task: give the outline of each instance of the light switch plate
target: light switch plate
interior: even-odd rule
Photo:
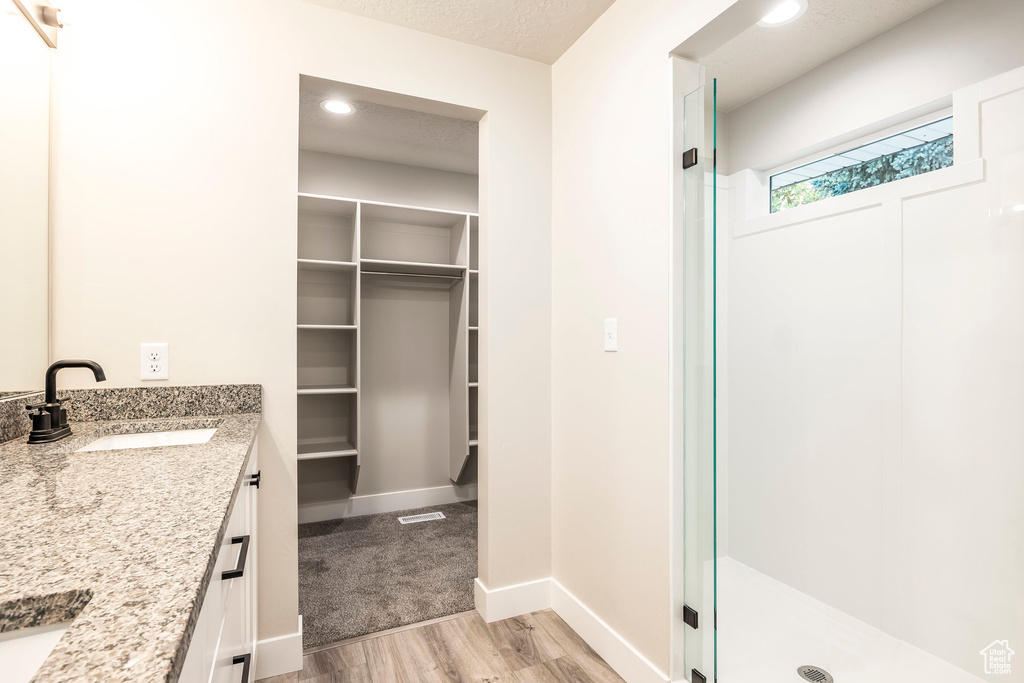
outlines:
[[[617,352],[617,318],[609,318],[604,320],[604,350],[607,352]]]
[[[140,348],[140,375],[142,380],[169,380],[168,343],[141,343]]]

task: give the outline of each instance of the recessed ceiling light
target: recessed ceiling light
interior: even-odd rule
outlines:
[[[344,101],[335,99],[321,101],[321,107],[326,111],[331,113],[345,115],[350,114],[354,111],[354,107],[350,104]]]
[[[763,27],[776,27],[784,25],[796,20],[806,12],[808,5],[807,0],[783,0],[759,21],[757,25]]]

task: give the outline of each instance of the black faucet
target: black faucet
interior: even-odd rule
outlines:
[[[32,425],[28,443],[33,444],[54,442],[71,435],[71,429],[68,423],[66,410],[61,407],[62,399],[57,399],[56,384],[56,376],[58,371],[65,368],[86,368],[91,369],[97,382],[106,381],[104,371],[98,363],[88,360],[61,360],[50,365],[45,374],[45,391],[43,403],[27,405]]]

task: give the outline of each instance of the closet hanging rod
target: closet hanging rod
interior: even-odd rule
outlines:
[[[425,274],[407,273],[363,270],[362,273],[369,275],[382,275],[391,276],[410,277],[460,280],[464,279],[464,275]]]

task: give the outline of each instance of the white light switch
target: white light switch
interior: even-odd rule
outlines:
[[[604,320],[604,350],[607,352],[613,352],[617,351],[617,318],[609,318]]]
[[[169,376],[168,343],[141,343],[140,365],[141,380],[167,380]]]

